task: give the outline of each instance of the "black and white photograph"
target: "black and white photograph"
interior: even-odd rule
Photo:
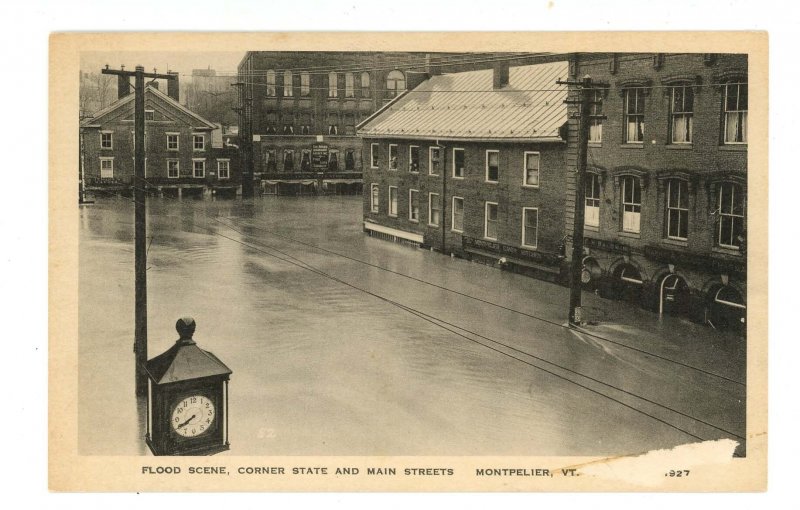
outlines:
[[[567,35],[556,44],[517,33],[492,46],[455,34],[407,46],[361,34],[356,45],[343,36],[221,38],[196,33],[192,42],[136,44],[112,34],[62,34],[51,39],[51,49],[78,58],[68,72],[76,95],[59,109],[65,148],[58,176],[58,211],[65,211],[63,239],[71,301],[64,319],[68,338],[51,357],[51,379],[68,381],[51,393],[51,409],[75,418],[51,439],[51,486],[58,490],[183,490],[205,482],[213,490],[313,490],[464,490],[571,491],[612,483],[614,490],[695,490],[705,481],[729,472],[725,490],[753,490],[764,485],[766,446],[766,275],[766,145],[765,34],[661,36],[661,46],[642,36],[616,36],[608,52]],[[65,468],[67,458],[107,472],[109,480],[88,481]]]

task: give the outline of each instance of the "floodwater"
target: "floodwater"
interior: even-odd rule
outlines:
[[[585,293],[585,311],[599,323],[581,332],[564,328],[569,289],[479,264],[372,238],[361,231],[361,197],[259,197],[249,200],[148,199],[148,296],[149,358],[167,350],[178,337],[173,327],[177,318],[190,314],[197,322],[195,341],[231,366],[229,436],[233,455],[625,455],[707,439],[730,438],[741,442],[745,434],[745,340],[676,318],[663,317]],[[148,454],[142,438],[142,409],[134,395],[133,202],[125,198],[113,198],[80,208],[79,453],[89,455]]]

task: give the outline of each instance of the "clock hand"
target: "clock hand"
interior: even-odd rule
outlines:
[[[177,428],[181,428],[185,426],[197,416],[198,415],[194,414],[188,419],[184,422],[176,427]]]

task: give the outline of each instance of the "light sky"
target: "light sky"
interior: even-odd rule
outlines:
[[[244,56],[245,52],[216,52],[210,51],[194,52],[182,51],[168,52],[93,52],[82,52],[80,66],[82,71],[99,72],[107,63],[111,69],[119,69],[122,64],[126,69],[133,70],[136,65],[142,65],[147,72],[152,72],[155,67],[159,73],[165,73],[169,70],[176,71],[183,75],[191,75],[192,69],[205,69],[209,67],[216,70],[218,74],[235,74],[238,65]]]

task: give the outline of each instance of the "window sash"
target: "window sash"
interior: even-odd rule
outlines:
[[[378,149],[380,144],[374,143],[370,144],[370,150],[371,168],[379,168],[379,153]]]
[[[486,173],[485,178],[487,182],[497,182],[499,178],[499,151],[486,151]]]
[[[276,96],[276,75],[274,70],[268,70],[266,76],[266,96],[272,97]]]
[[[104,149],[112,149],[113,147],[113,134],[111,133],[101,133],[101,148]]]
[[[179,139],[178,135],[168,134],[167,135],[167,150],[178,150],[179,148]]]
[[[354,86],[354,77],[353,73],[345,73],[345,97],[351,98],[355,97]]]
[[[722,183],[720,186],[718,204],[718,245],[731,248],[740,248],[740,243],[738,237],[743,234],[744,228],[744,211],[743,196],[738,186],[731,183]]]
[[[178,178],[180,174],[179,161],[171,160],[167,160],[167,178]]]
[[[419,220],[418,190],[411,189],[409,192],[409,220],[411,221],[418,222]]]
[[[747,84],[741,84],[738,83],[726,85],[724,103],[725,107],[724,118],[725,125],[724,130],[725,135],[724,140],[725,144],[747,143],[747,121],[748,111]]]
[[[439,194],[435,193],[429,193],[428,199],[429,226],[438,226],[441,220],[440,216],[441,212],[441,208],[439,202]]]
[[[441,149],[438,147],[429,147],[429,175],[437,175],[439,174],[441,159]]]
[[[336,98],[338,95],[338,82],[337,84],[338,76],[336,73],[329,73],[328,78],[328,98]]]
[[[538,242],[538,208],[523,208],[523,234],[522,245],[535,248]]]
[[[389,194],[389,208],[388,212],[389,216],[395,217],[397,216],[398,206],[397,187],[389,186],[388,192]]]
[[[310,77],[309,73],[305,72],[301,74],[301,83],[300,90],[301,96],[308,96],[310,93]]]
[[[452,197],[452,221],[451,230],[461,232],[463,232],[464,208],[464,199],[460,197]]]
[[[360,81],[361,97],[365,98],[370,97],[370,76],[368,72],[363,72],[360,77]]]
[[[398,149],[396,144],[389,144],[388,149],[388,168],[391,170],[396,170],[398,164],[397,159],[398,153]]]
[[[114,170],[113,159],[100,159],[100,177],[103,179],[113,178],[114,174]]]
[[[485,205],[485,222],[484,237],[490,239],[496,240],[498,235],[498,204],[487,202]]]
[[[600,193],[600,186],[599,177],[595,174],[588,174],[587,176],[585,196],[584,219],[584,224],[588,226],[599,227]]]
[[[524,186],[539,186],[540,180],[540,154],[537,152],[526,152],[524,155]]]
[[[419,172],[419,146],[409,146],[409,171],[414,173]]]
[[[283,93],[284,97],[293,97],[293,74],[289,71],[285,71],[284,76]]]
[[[204,150],[204,136],[202,135],[193,135],[193,150],[197,151]]]
[[[453,167],[452,169],[454,178],[464,178],[465,172],[465,153],[464,149],[453,149]]]
[[[375,213],[379,213],[379,202],[380,204],[379,196],[380,192],[379,191],[379,185],[375,184],[372,184],[371,191],[371,212]]]
[[[642,143],[644,138],[644,91],[641,89],[630,89],[625,91],[625,107],[626,143]]]
[[[193,161],[193,176],[196,178],[201,178],[205,177],[205,161]]]
[[[218,178],[223,179],[229,179],[229,161],[217,161],[217,168]]]
[[[623,231],[636,233],[640,232],[641,198],[641,188],[638,178],[634,177],[625,177],[623,180]]]

